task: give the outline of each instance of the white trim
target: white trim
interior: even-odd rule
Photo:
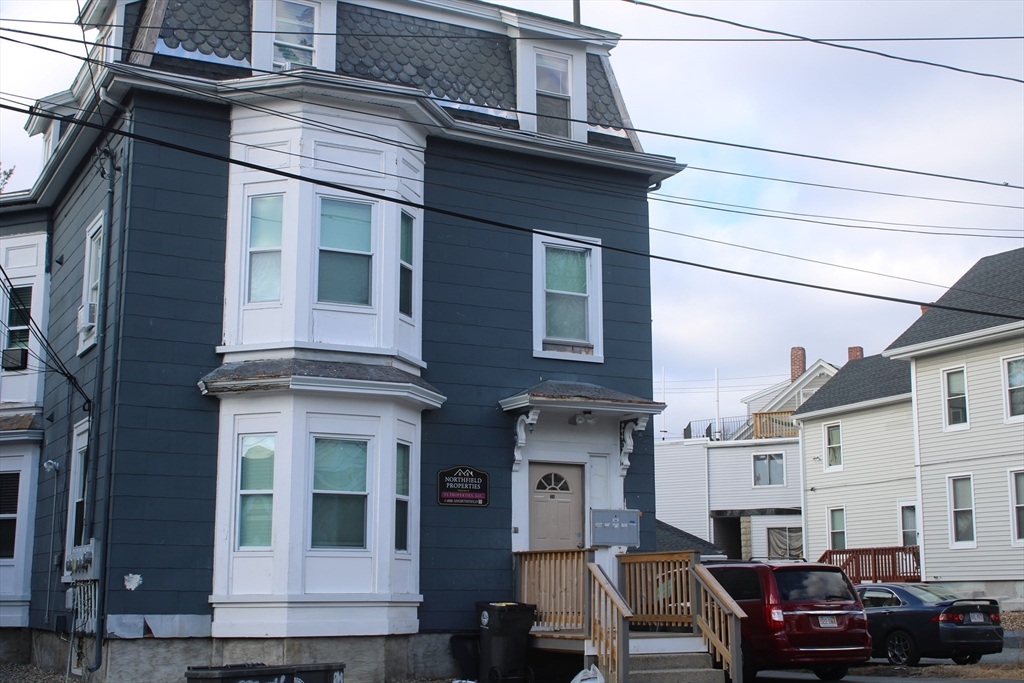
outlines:
[[[383,257],[376,248],[384,230],[381,202],[346,194],[326,194],[322,192],[315,192],[313,202],[314,237],[311,244],[312,253],[310,291],[310,305],[315,309],[380,313],[382,295],[380,291],[378,273],[382,267]],[[370,261],[368,276],[368,303],[361,303],[328,301],[320,299],[319,286],[320,254],[323,252],[349,254],[368,257]],[[370,231],[368,252],[324,247],[321,242],[322,234],[323,200],[329,200],[370,207]],[[397,311],[397,288],[395,307]]]
[[[915,533],[915,543],[911,545],[920,545],[920,507],[915,500],[910,499],[908,500],[898,500],[896,505],[897,513],[897,546],[905,546],[903,537],[905,530],[903,522],[903,509],[906,507],[914,507]]]
[[[923,506],[923,493],[921,453],[918,409],[917,386],[917,358],[911,358],[911,392],[912,396],[911,411],[913,430],[913,437],[916,493],[918,504],[918,524],[919,556],[921,575],[922,580],[927,580],[925,533],[923,526],[923,514],[921,510]]]
[[[601,239],[583,235],[558,235],[533,233],[533,357],[555,358],[563,360],[581,360],[589,362],[603,362],[603,277]],[[566,346],[592,346],[592,354],[544,350],[546,323],[546,250],[548,246],[587,252],[587,340],[565,340]],[[551,340],[557,344],[562,340]]]
[[[88,467],[90,424],[89,417],[74,424],[72,444],[67,463],[68,477],[68,495],[66,512],[65,543],[65,558],[71,557],[72,551],[76,546],[74,542],[75,528],[77,522],[76,503],[75,497],[77,488],[84,488],[86,473],[81,470]],[[70,583],[71,577],[70,570],[65,562],[63,569],[62,581]],[[78,454],[85,450],[85,456],[79,459]],[[84,546],[88,543],[88,539],[82,538]]]
[[[377,450],[377,438],[375,434],[332,433],[320,430],[311,430],[306,433],[307,480],[305,484],[306,502],[305,510],[303,540],[306,557],[316,556],[323,557],[375,557],[376,536],[375,523],[379,517],[375,492],[379,485],[377,481],[378,473],[374,465],[380,456]],[[317,438],[332,441],[355,442],[366,444],[366,459],[364,471],[364,488],[363,492],[351,491],[318,491],[322,494],[345,496],[362,496],[364,502],[363,539],[363,546],[312,546],[312,525],[313,499],[318,490],[314,489],[316,442]]]
[[[822,441],[823,445],[822,458],[822,466],[823,472],[842,472],[845,464],[845,456],[842,445],[843,438],[842,429],[842,420],[822,423]],[[830,445],[828,439],[828,428],[833,426],[839,427],[839,445],[840,464],[832,466],[829,465],[829,451]]]
[[[98,288],[102,288],[102,259],[106,257],[108,245],[103,244],[102,231],[105,213],[101,210],[93,221],[86,226],[85,233],[81,305],[87,312],[90,305],[98,306],[101,294]],[[77,355],[81,355],[91,348],[96,344],[98,322],[90,327],[77,330],[78,342]],[[98,261],[97,265],[99,269],[98,276],[101,280],[97,285],[96,302],[90,298],[90,267],[93,257]],[[93,247],[93,239],[99,233],[100,237],[98,255]],[[98,321],[99,313],[97,309],[96,317]]]
[[[947,518],[950,549],[972,549],[977,548],[977,506],[972,472],[946,474],[947,510]],[[971,498],[972,540],[968,541],[955,541],[955,529],[953,487],[953,479],[969,479],[971,484]]]
[[[1024,470],[1018,469],[1007,469],[1009,492],[1008,498],[1010,506],[1010,541],[1012,547],[1024,547],[1024,528],[1018,528],[1016,509],[1019,506],[1024,506],[1024,491],[1020,500],[1015,500],[1015,475],[1019,473],[1024,473]]]
[[[812,411],[806,412],[793,416],[794,421],[800,422],[813,419],[828,417],[834,415],[850,412],[869,409],[912,400],[913,392],[879,398]]]
[[[839,532],[832,528],[832,510],[843,510],[843,526],[842,530],[844,542],[844,546],[841,550],[850,549],[850,545],[848,535],[848,521],[846,513],[846,504],[838,506],[826,507],[826,524],[827,534],[826,539],[827,543],[826,548],[833,550],[837,550],[833,545],[833,532]]]
[[[368,347],[294,340],[285,342],[274,342],[218,346],[214,348],[216,353],[225,355],[224,363],[252,360],[264,360],[270,358],[295,358],[307,360],[328,360],[338,362],[353,362],[368,363],[366,356],[392,357],[410,365],[408,370],[398,362],[394,366],[414,374],[418,374],[419,369],[425,369],[427,364],[397,348]],[[375,359],[371,364],[385,364]],[[351,354],[344,357],[338,353]]]
[[[943,431],[947,432],[964,431],[970,429],[970,416],[971,414],[969,402],[968,378],[966,370],[966,364],[959,365],[940,369],[940,387],[942,402]],[[947,393],[948,389],[947,379],[950,374],[957,372],[963,372],[964,392],[963,396],[964,402],[965,422],[953,425],[949,424],[949,397]]]
[[[269,391],[278,391],[301,390],[405,399],[420,407],[439,408],[446,398],[442,395],[431,391],[417,385],[353,379],[292,376],[288,377],[220,382],[216,384],[220,394],[252,390]],[[209,386],[200,382],[202,393],[209,393]]]
[[[1024,361],[1024,355],[1016,354],[1015,355],[1005,356],[1000,358],[1001,374],[1001,386],[1004,410],[1004,423],[1009,424],[1014,424],[1024,422],[1024,413],[1014,416],[1010,414],[1011,403],[1009,393],[1010,392],[1008,366],[1010,362],[1017,360]]]
[[[321,71],[333,72],[336,67],[337,0],[289,0],[298,4],[315,6],[313,55],[311,67]],[[276,0],[253,0],[252,5],[252,35],[251,60],[254,71],[273,71],[276,36]]]
[[[786,473],[786,461],[787,459],[785,451],[780,452],[764,451],[762,452],[752,452],[751,455],[751,488],[757,489],[772,488],[784,488],[787,486]],[[757,484],[755,472],[755,459],[760,456],[767,457],[766,463],[768,467],[769,483],[771,479],[770,474],[770,455],[782,455],[782,464],[783,482],[776,484]]]
[[[884,357],[907,360],[919,356],[953,350],[965,346],[996,341],[1011,337],[1018,336],[1024,329],[1024,321],[1014,321],[1014,322],[961,334],[888,350],[881,352]]]
[[[708,441],[705,446],[710,449],[721,448],[734,448],[738,446],[748,445],[765,447],[781,445],[799,444],[799,436],[797,437],[775,437],[759,439],[742,439],[727,441]],[[690,441],[697,441],[708,438],[701,436]]]

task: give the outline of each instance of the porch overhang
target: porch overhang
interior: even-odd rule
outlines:
[[[507,412],[527,412],[537,409],[543,410],[550,409],[562,412],[585,411],[604,414],[609,416],[616,415],[622,420],[628,420],[660,414],[666,408],[666,404],[628,394],[594,384],[577,382],[553,381],[544,382],[498,402],[502,409]]]

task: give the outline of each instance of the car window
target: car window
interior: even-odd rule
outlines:
[[[860,595],[863,603],[866,608],[894,606],[901,606],[901,601],[893,592],[886,589],[876,588],[868,588],[866,589],[857,589]]]
[[[708,568],[711,573],[735,601],[747,600],[761,600],[761,594],[760,579],[755,569],[738,567]]]
[[[916,585],[907,585],[903,588],[922,601],[929,603],[958,599],[962,596],[935,588]]]
[[[845,576],[840,570],[812,569],[786,569],[774,571],[781,599],[785,601],[798,600],[856,600],[855,595]]]

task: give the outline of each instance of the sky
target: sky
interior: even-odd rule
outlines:
[[[1024,84],[806,42],[708,42],[712,39],[771,38],[767,34],[615,0],[582,0],[582,22],[624,36],[610,58],[634,127],[644,130],[990,182],[997,186],[833,163],[650,134],[639,136],[646,152],[674,157],[689,168],[663,184],[650,198],[651,253],[713,267],[917,301],[934,301],[981,257],[1024,246],[1024,191],[999,184],[1024,185]],[[654,396],[670,405],[653,426],[657,438],[679,437],[688,421],[746,414],[742,398],[789,377],[790,347],[804,346],[809,364],[820,358],[840,367],[850,346],[863,346],[865,355],[878,354],[920,315],[919,307],[827,292],[652,260]],[[1019,0],[691,1],[654,0],[665,7],[818,39],[1024,36],[1024,3]],[[979,72],[1024,79],[1024,40],[902,41],[845,44]],[[37,98],[68,88],[80,65],[78,61],[0,39],[0,90],[2,97]],[[6,191],[30,188],[40,168],[41,139],[26,136],[23,116],[0,111],[0,164],[17,168]],[[49,24],[16,24],[2,19],[73,21],[77,3],[63,0],[0,0],[0,26],[82,38],[78,27]],[[504,5],[565,19],[573,17],[571,0],[522,0]],[[854,192],[744,177],[735,173],[865,190]],[[813,221],[779,220],[734,212],[751,210]],[[74,49],[70,43],[54,43],[59,50]]]

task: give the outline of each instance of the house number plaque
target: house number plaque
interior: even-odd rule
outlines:
[[[457,466],[448,469],[439,471],[437,485],[438,505],[465,506],[489,506],[489,475],[485,472],[476,468],[467,466]]]

